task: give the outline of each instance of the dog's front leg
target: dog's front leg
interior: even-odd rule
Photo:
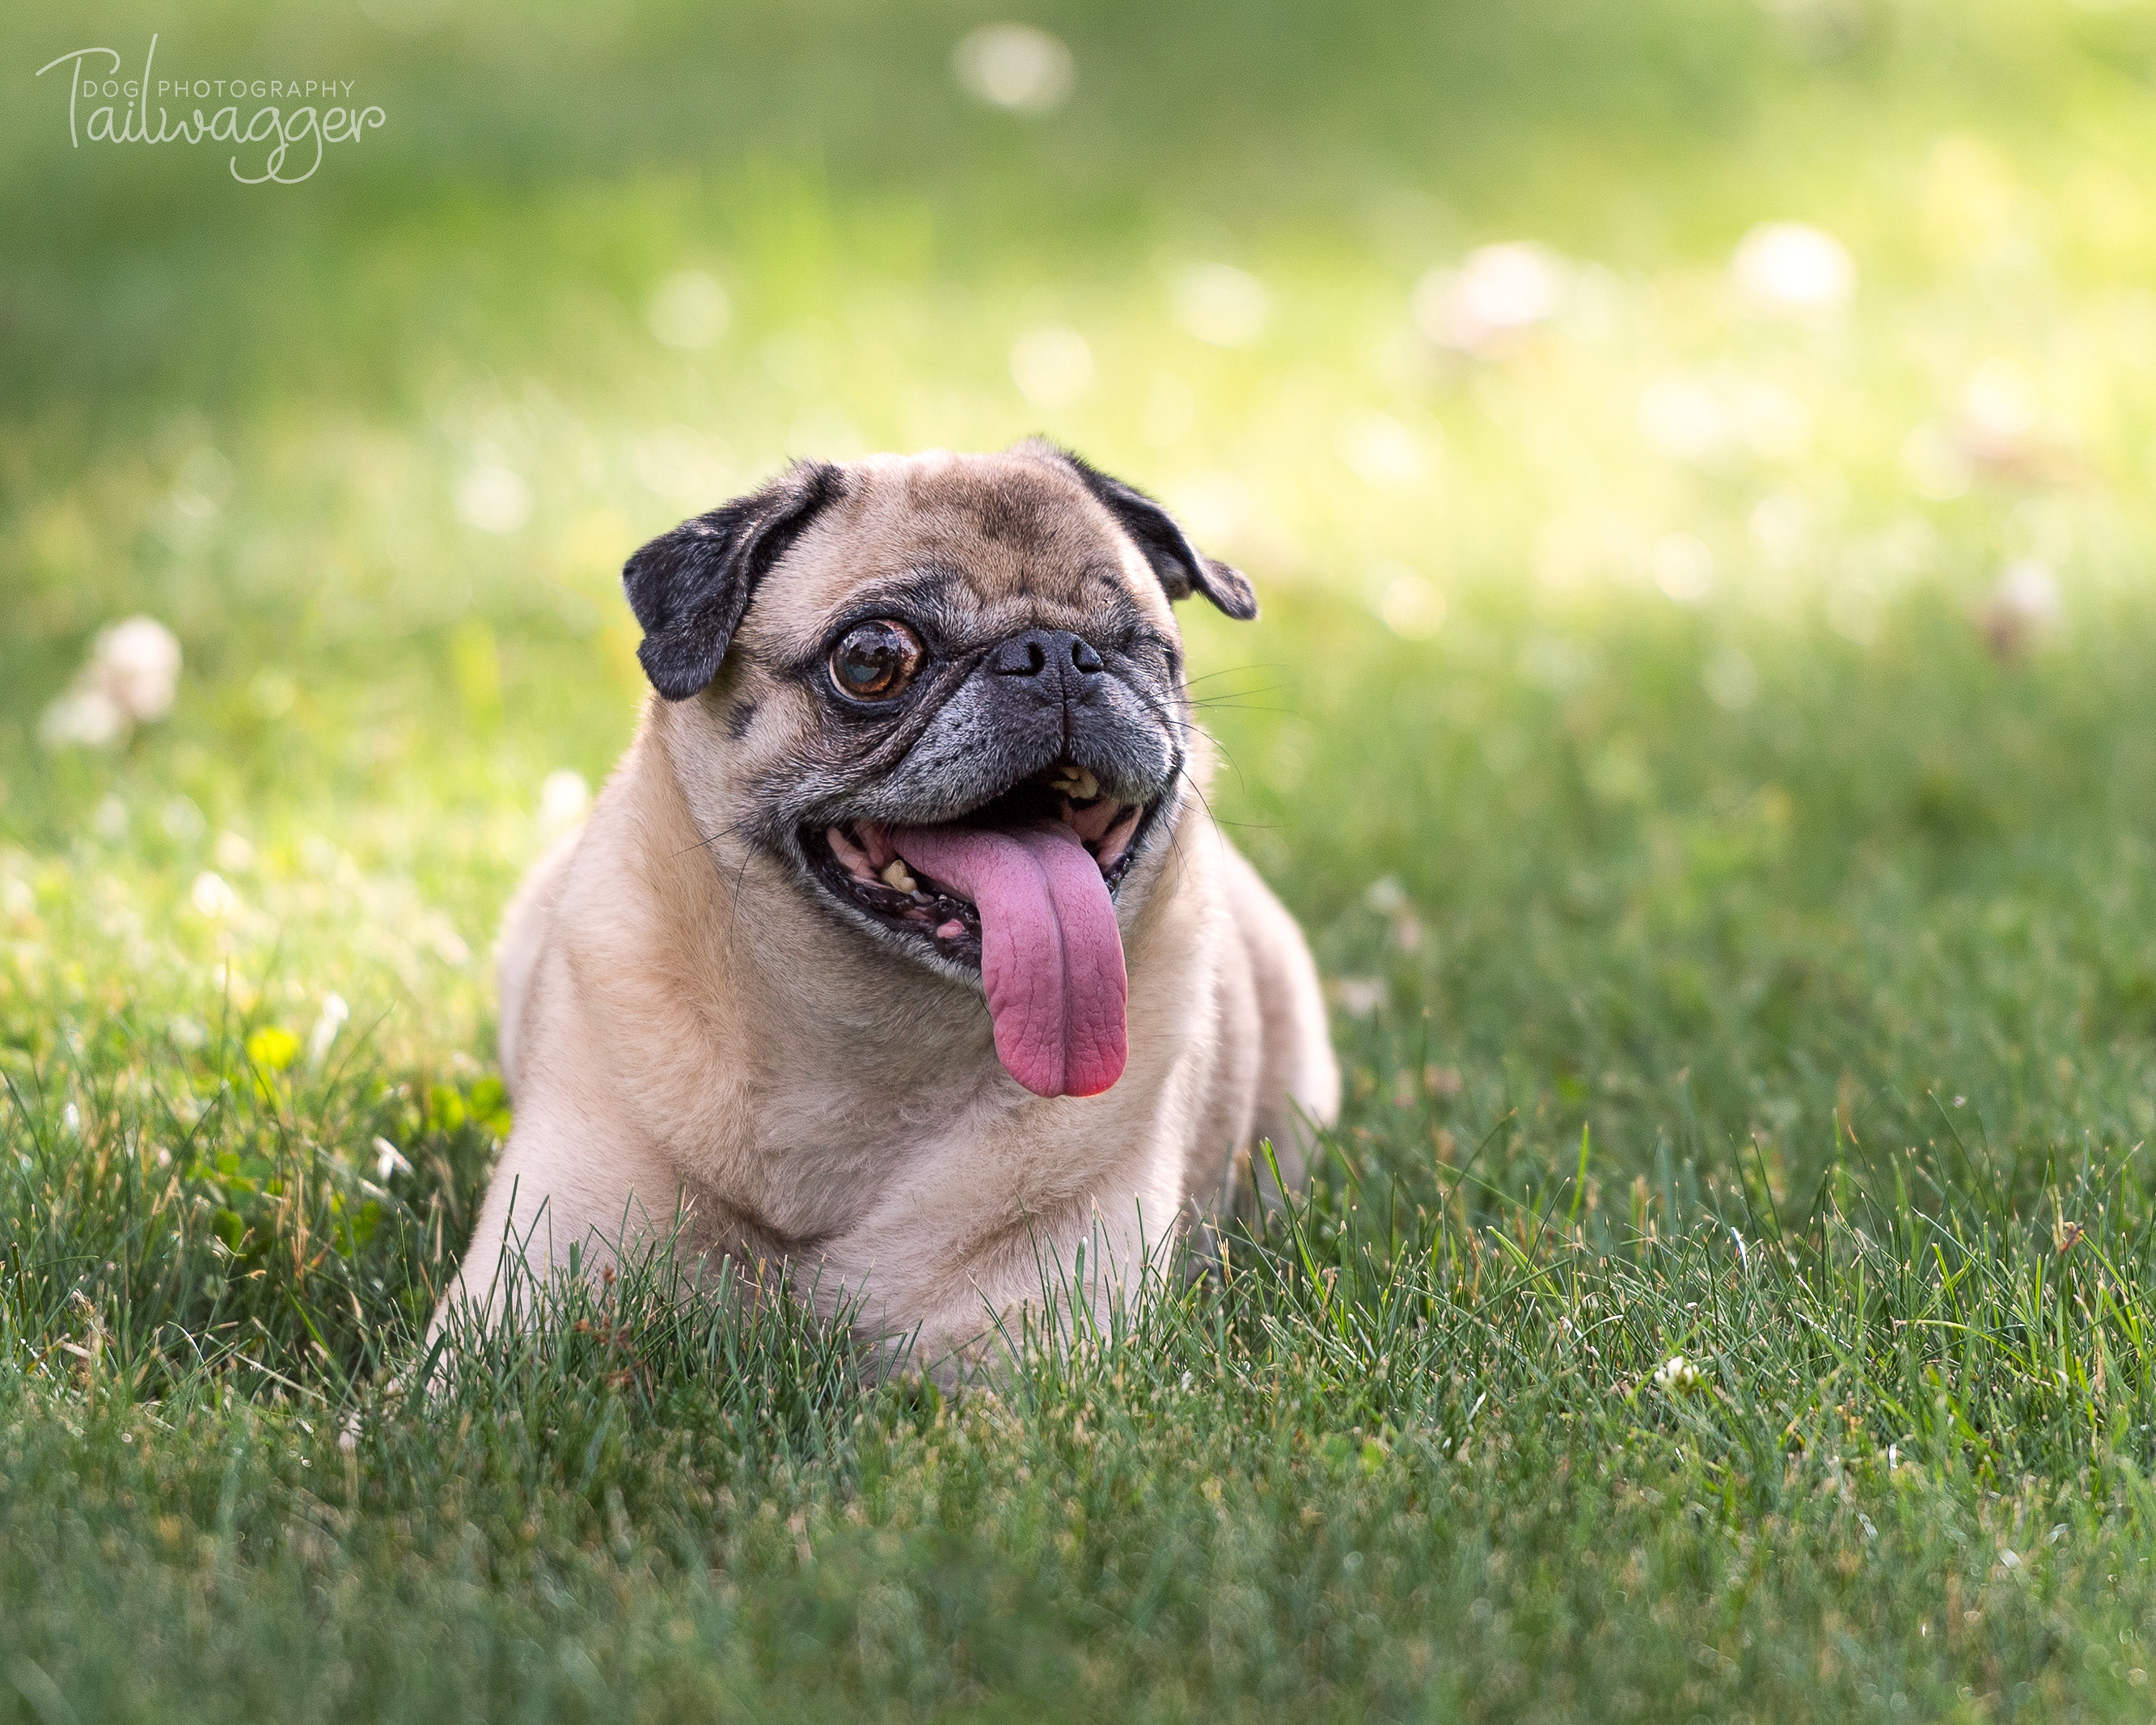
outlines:
[[[848,1243],[855,1258],[852,1277],[839,1263],[837,1281],[859,1285],[864,1296],[851,1314],[855,1334],[876,1350],[883,1370],[919,1371],[947,1388],[965,1381],[996,1382],[1018,1355],[1095,1345],[1125,1331],[1138,1305],[1157,1289],[1178,1239],[1177,1209],[1164,1187],[1148,1202],[1127,1189],[1072,1201],[978,1235],[954,1266],[947,1250],[922,1251],[919,1236],[900,1230],[871,1230]]]
[[[490,1186],[461,1266],[430,1322],[427,1343],[431,1351],[446,1330],[466,1335],[503,1324],[526,1327],[540,1323],[562,1278],[572,1274],[596,1281],[639,1246],[665,1239],[679,1209],[680,1182],[630,1132],[547,1092],[544,1083],[532,1083]]]

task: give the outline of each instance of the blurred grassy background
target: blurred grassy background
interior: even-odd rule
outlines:
[[[75,1682],[120,1710],[137,1645],[156,1648],[167,1708],[210,1671],[296,1705],[270,1647],[300,1636],[350,1712],[448,1712],[471,1692],[576,1713],[636,1669],[703,1694],[676,1626],[730,1648],[724,1694],[908,1716],[1080,1694],[1167,1717],[1321,1692],[1337,1713],[1652,1714],[1662,1698],[1774,1712],[2129,1707],[2148,1591],[2113,1586],[2145,1544],[2155,1398],[2145,1140],[2156,1127],[2156,601],[2151,600],[2156,6],[1931,0],[1537,0],[1516,7],[1083,4],[1028,12],[1070,55],[1066,100],[1011,110],[968,93],[953,51],[994,13],[953,5],[100,5],[1,17],[0,593],[0,1055],[13,1184],[0,1208],[0,1555],[28,1660],[0,1671],[47,1725]],[[1163,497],[1257,582],[1266,614],[1250,627],[1184,608],[1227,820],[1306,923],[1332,988],[1351,1097],[1306,1242],[1230,1297],[1161,1320],[1148,1380],[1029,1381],[1011,1405],[858,1402],[813,1340],[754,1332],[737,1394],[666,1327],[645,1400],[574,1357],[511,1359],[439,1432],[393,1408],[348,1462],[325,1414],[424,1315],[506,1117],[490,1071],[490,931],[517,875],[628,740],[643,685],[616,572],[630,547],[798,455],[1002,443],[1043,429]],[[218,146],[70,146],[54,55],[109,44],[134,76],[156,31],[160,75],[350,79],[386,122],[296,186],[237,185]],[[176,632],[186,659],[172,713],[103,747],[40,740],[103,628],[144,613]],[[1739,249],[1776,221],[1850,290],[1775,304]],[[399,1610],[357,1688],[326,1574]],[[1531,317],[1496,331],[1462,321],[1488,271]],[[1674,1348],[1712,1361],[1712,1389],[1650,1378]],[[198,1565],[244,1588],[183,1617]],[[1580,1554],[1631,1551],[1625,1583],[1601,1592]],[[928,1676],[949,1631],[985,1662]],[[65,1589],[36,1543],[64,1520]],[[557,1635],[584,1665],[520,1663]],[[395,1634],[427,1641],[398,1690]]]
[[[2156,19],[2139,7],[1548,3],[1520,9],[1082,7],[1043,14],[1075,64],[1067,101],[1047,113],[999,110],[961,88],[952,48],[982,18],[963,7],[465,8],[382,0],[368,9],[106,8],[0,25],[24,90],[1,117],[2,317],[0,817],[15,897],[67,933],[18,943],[9,1034],[28,1047],[49,1036],[49,968],[100,1001],[240,992],[305,1034],[325,988],[362,1001],[403,1057],[484,1047],[484,953],[498,903],[540,840],[539,788],[562,768],[596,783],[628,735],[640,684],[615,572],[627,547],[799,454],[1000,443],[1042,428],[1179,505],[1211,548],[1248,565],[1269,607],[1255,629],[1188,619],[1228,763],[1219,799],[1351,988],[1480,1122],[1516,1104],[1568,1132],[1589,1112],[1620,1154],[1703,1139],[1671,1075],[1688,1072],[1717,1155],[1752,1134],[1817,1163],[1836,1098],[1927,1118],[1907,1076],[1980,1096],[2002,1126],[2141,1136],[2153,952],[2123,908],[2146,901],[2143,565],[2156,232],[2142,187]],[[346,78],[388,118],[300,186],[238,185],[214,146],[71,146],[53,55],[103,43],[135,74],[157,29],[159,75],[232,69]],[[36,726],[104,624],[140,610],[177,630],[187,660],[176,713],[116,751],[40,747]],[[1554,315],[1493,343],[1445,346],[1441,272],[1491,241],[1545,248]],[[1748,231],[1788,218],[1825,229],[1856,259],[1854,297],[1804,317],[1763,312],[1730,270]],[[2061,1079],[2057,1036],[2090,1041],[2099,1072]],[[221,855],[231,894],[189,896]],[[2022,650],[1987,651],[1987,605]],[[1961,1016],[1975,988],[2007,1016]]]

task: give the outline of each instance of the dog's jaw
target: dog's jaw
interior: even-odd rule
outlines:
[[[788,835],[789,860],[807,892],[850,927],[942,975],[978,986],[982,963],[982,926],[978,905],[899,858],[886,824],[865,818],[804,823]],[[1068,792],[1093,788],[1069,781],[1071,769],[1060,764],[1028,779],[967,815],[939,825],[1013,829],[1030,824],[1060,822],[1069,828],[1098,866],[1111,901],[1116,901],[1163,828],[1170,799],[1164,794],[1140,803],[1124,803],[1096,793],[1074,800]]]

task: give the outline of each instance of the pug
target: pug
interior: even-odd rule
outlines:
[[[701,1266],[730,1259],[752,1287],[785,1266],[793,1291],[852,1324],[875,1358],[960,1377],[1022,1334],[1137,1295],[1185,1228],[1251,1190],[1253,1146],[1270,1143],[1283,1181],[1300,1181],[1314,1131],[1335,1119],[1340,1086],[1315,968],[1298,927],[1209,814],[1207,746],[1194,721],[1172,603],[1194,595],[1236,619],[1258,609],[1244,575],[1199,553],[1159,503],[1038,439],[1004,451],[808,463],[645,544],[623,572],[650,685],[638,734],[583,824],[536,865],[507,909],[500,957],[499,1048],[515,1124],[436,1329],[459,1309],[485,1322],[534,1307],[504,1296],[511,1262],[594,1274],[660,1237]]]

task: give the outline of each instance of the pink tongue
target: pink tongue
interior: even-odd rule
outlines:
[[[1091,1096],[1108,1090],[1121,1076],[1127,1060],[1126,973],[1113,905],[1098,865],[1070,829],[1057,822],[1013,832],[949,827],[894,829],[889,839],[904,860],[973,902],[980,911],[983,935],[983,973],[998,1055],[1010,1075],[1040,1096]]]

